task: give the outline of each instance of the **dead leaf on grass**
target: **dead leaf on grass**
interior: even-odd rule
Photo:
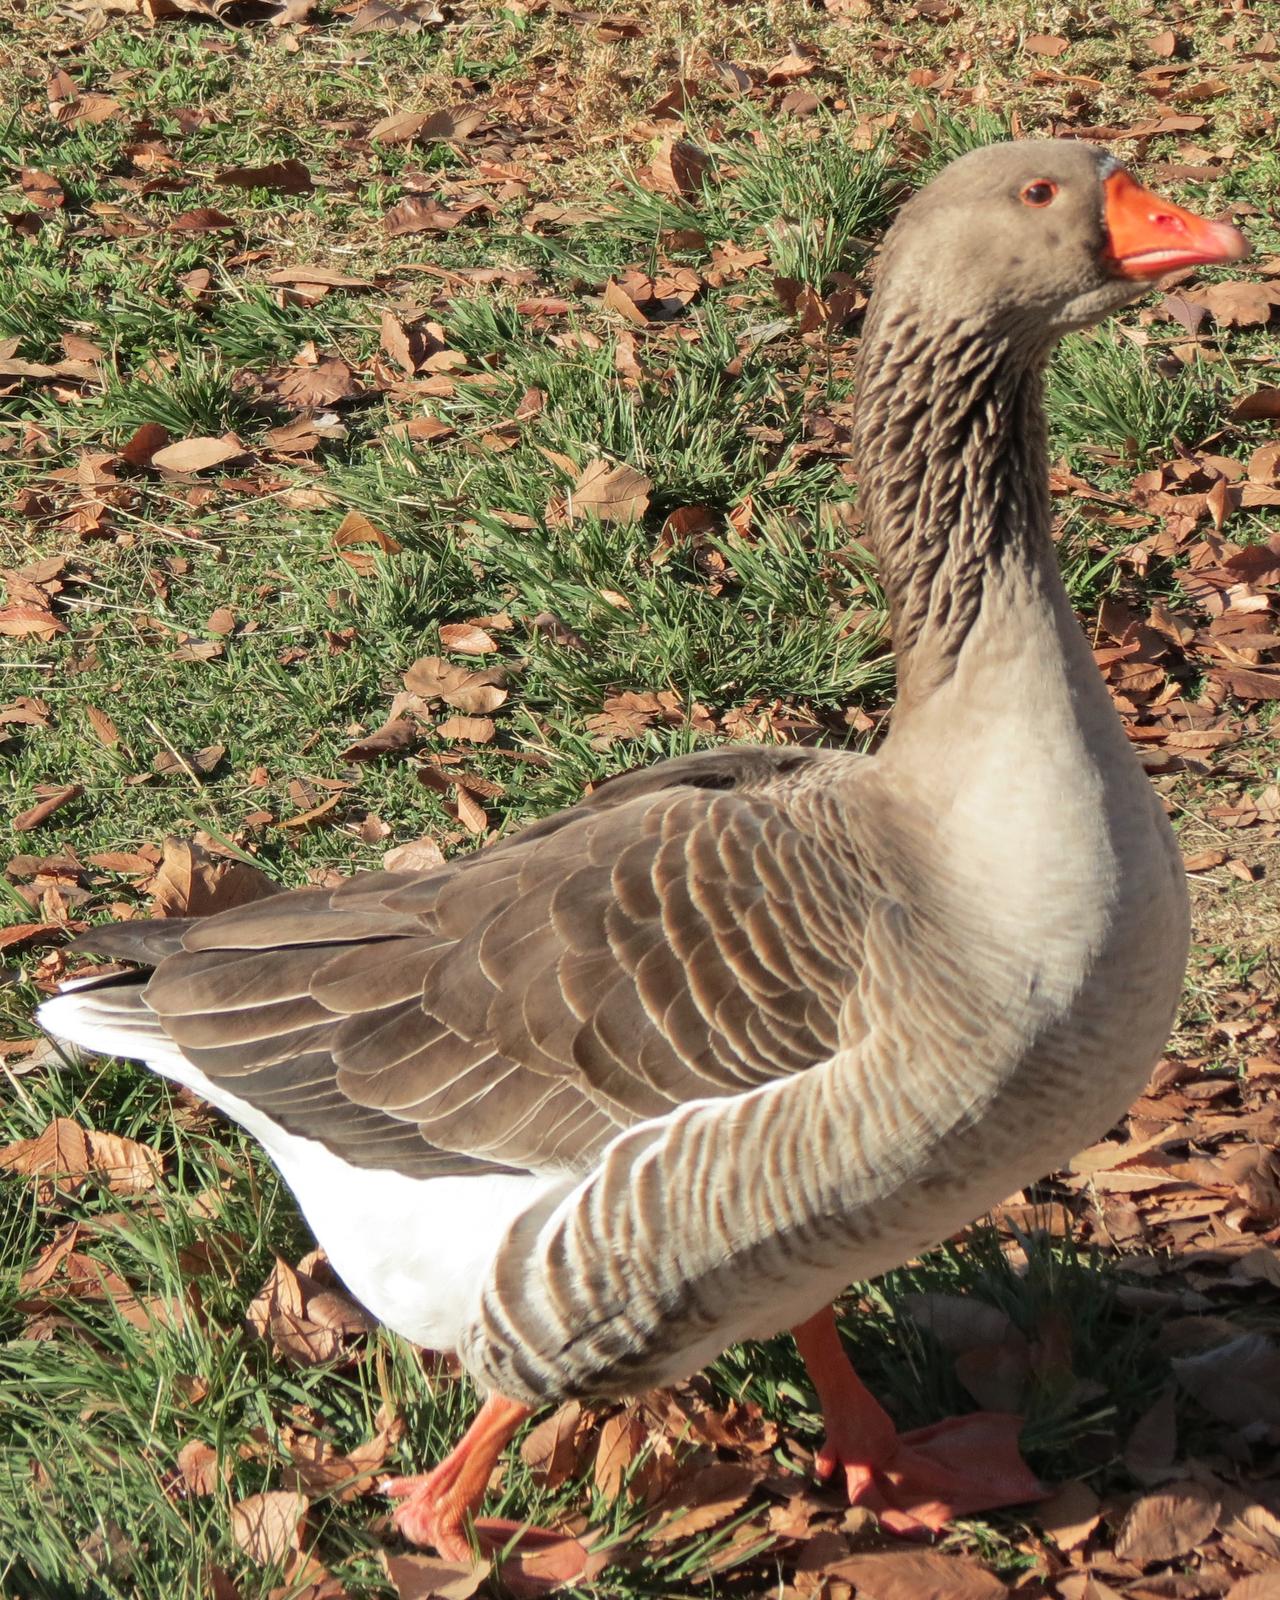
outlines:
[[[233,433],[219,437],[205,436],[186,439],[153,451],[149,460],[152,466],[176,473],[198,473],[245,456],[245,447]]]
[[[179,1488],[181,1493],[193,1497],[207,1496],[216,1492],[220,1483],[229,1480],[231,1465],[229,1459],[223,1461],[220,1471],[218,1452],[207,1443],[197,1438],[185,1442],[178,1452],[177,1462],[181,1478]]]
[[[385,851],[382,860],[383,869],[389,872],[422,872],[429,871],[445,863],[445,857],[439,846],[434,840],[425,836]]]
[[[487,631],[471,623],[450,623],[440,626],[439,634],[441,645],[450,651],[467,654],[487,654],[497,652],[498,644]]]
[[[306,1495],[295,1491],[271,1491],[253,1495],[233,1505],[231,1512],[231,1533],[237,1547],[251,1560],[264,1566],[282,1564],[293,1551],[300,1550],[308,1504]]]
[[[342,753],[342,759],[363,762],[377,760],[384,756],[399,753],[411,747],[417,736],[417,730],[412,722],[404,718],[396,718],[352,742]]]
[[[52,175],[39,169],[22,168],[19,175],[22,192],[38,208],[44,210],[55,210],[64,206],[66,197],[62,187]]]
[[[370,129],[369,137],[376,143],[391,145],[419,141],[448,140],[464,140],[482,124],[487,113],[483,107],[459,107],[442,109],[429,113],[396,113],[382,119]]]
[[[440,699],[459,710],[472,714],[485,714],[494,711],[507,700],[509,692],[504,685],[506,675],[501,668],[471,670],[433,655],[420,658],[406,670],[403,680],[406,690],[427,700]]]
[[[32,830],[44,822],[62,807],[84,794],[83,785],[72,784],[55,788],[43,794],[37,803],[14,818],[11,825],[14,830],[20,832]],[[37,794],[41,794],[41,790],[37,788]]]
[[[489,1574],[489,1564],[482,1560],[471,1564],[451,1562],[437,1556],[395,1553],[383,1550],[378,1553],[399,1600],[470,1600]]]
[[[671,1543],[716,1526],[736,1513],[745,1504],[759,1481],[759,1474],[749,1467],[725,1462],[704,1468],[681,1482],[651,1508],[652,1516],[648,1536],[651,1542],[659,1544]]]
[[[652,483],[649,478],[627,465],[617,465],[598,459],[588,464],[582,471],[572,489],[570,503],[572,516],[592,513],[602,521],[625,521],[641,519],[647,510]]]
[[[968,1558],[929,1551],[893,1552],[854,1555],[828,1568],[828,1577],[840,1577],[854,1584],[861,1600],[910,1600],[995,1600],[1006,1600],[1009,1590],[997,1578]]]
[[[251,189],[263,189],[274,193],[301,194],[312,192],[315,186],[310,171],[303,162],[294,157],[256,166],[234,166],[215,174],[214,181],[220,185]]]
[[[378,528],[360,512],[353,510],[346,514],[332,536],[331,544],[339,550],[341,558],[361,577],[370,577],[377,571],[377,557],[349,547],[360,545],[373,545],[385,555],[395,555],[403,549],[399,542]]]
[[[151,912],[158,917],[200,917],[257,900],[277,892],[277,886],[258,868],[238,860],[215,857],[194,841],[170,837],[165,840],[163,858],[151,886],[153,897]]]

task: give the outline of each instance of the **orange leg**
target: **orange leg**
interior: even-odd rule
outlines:
[[[820,1399],[827,1436],[815,1460],[816,1475],[825,1481],[843,1466],[849,1501],[873,1509],[888,1530],[907,1536],[937,1531],[957,1515],[1044,1498],[1046,1492],[1022,1459],[1017,1445],[1023,1419],[1009,1413],[975,1413],[949,1419],[906,1434],[898,1434],[891,1419],[856,1376],[841,1342],[830,1306],[791,1331]]]
[[[508,1443],[531,1412],[530,1407],[493,1394],[484,1403],[460,1443],[433,1471],[420,1475],[385,1479],[379,1486],[382,1492],[405,1502],[395,1512],[393,1523],[406,1541],[433,1546],[448,1560],[465,1561],[472,1554],[467,1524],[475,1525],[475,1514],[483,1500],[491,1473]],[[506,1543],[519,1525],[491,1520],[476,1531],[499,1533],[498,1546]]]

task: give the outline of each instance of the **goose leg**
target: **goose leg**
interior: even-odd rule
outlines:
[[[462,1561],[470,1556],[469,1522],[482,1537],[488,1530],[498,1535],[498,1546],[506,1544],[521,1525],[491,1519],[476,1525],[474,1515],[482,1502],[492,1470],[518,1428],[531,1413],[530,1408],[496,1394],[487,1398],[461,1441],[435,1469],[426,1474],[385,1479],[379,1486],[382,1492],[403,1502],[393,1515],[394,1526],[411,1543],[434,1546],[446,1559]]]
[[[1043,1498],[1046,1492],[1022,1459],[1017,1445],[1023,1419],[1008,1413],[975,1413],[946,1420],[902,1435],[854,1372],[839,1337],[830,1306],[791,1331],[820,1399],[827,1436],[815,1459],[815,1474],[824,1481],[843,1466],[850,1503],[868,1506],[889,1530],[906,1536],[939,1531],[955,1516]]]

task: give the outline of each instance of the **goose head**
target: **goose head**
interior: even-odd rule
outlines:
[[[1045,347],[1066,331],[1086,326],[1140,296],[1156,278],[1178,269],[1239,260],[1250,252],[1246,239],[1235,226],[1202,218],[1146,190],[1111,154],[1081,142],[1027,139],[974,150],[955,161],[907,204],[885,240],[880,274],[921,313],[945,324],[972,323],[1003,328],[1018,341]]]

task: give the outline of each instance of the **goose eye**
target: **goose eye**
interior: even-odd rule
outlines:
[[[1043,179],[1027,183],[1020,192],[1020,198],[1025,204],[1036,207],[1042,207],[1048,205],[1058,193],[1058,185],[1051,180]]]

